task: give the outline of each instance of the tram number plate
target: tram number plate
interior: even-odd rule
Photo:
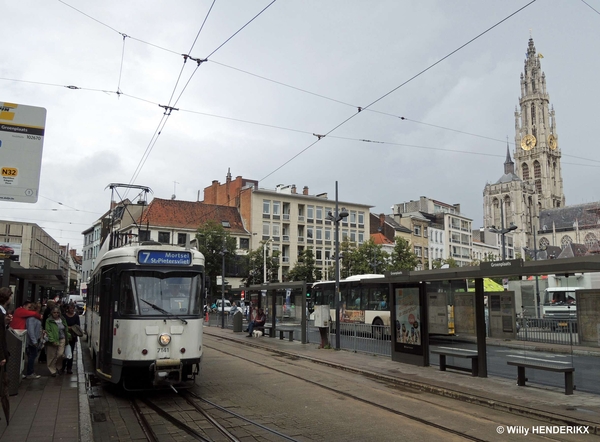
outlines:
[[[157,353],[169,353],[169,348],[161,347],[159,348],[157,348]]]

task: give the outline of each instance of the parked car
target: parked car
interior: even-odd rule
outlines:
[[[223,312],[228,313],[229,313],[231,309],[231,303],[229,300],[225,300],[224,302],[224,306],[222,309],[222,300],[220,299],[216,301],[216,308],[217,312],[225,311]]]
[[[79,295],[69,295],[68,301],[66,302],[70,303],[72,302],[75,304],[76,310],[79,315],[83,314],[84,310],[85,300],[84,302],[83,296]]]
[[[3,245],[0,245],[0,254],[2,254],[9,255],[9,256],[14,254],[14,249],[9,246],[5,244],[1,244]]]

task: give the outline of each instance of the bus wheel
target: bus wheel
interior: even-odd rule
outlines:
[[[383,321],[379,318],[377,318],[373,321],[372,326],[372,337],[375,339],[380,340],[383,338],[384,332]]]

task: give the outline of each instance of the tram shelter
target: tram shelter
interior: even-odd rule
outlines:
[[[276,327],[300,325],[301,329],[301,340],[302,344],[307,344],[307,308],[306,301],[307,285],[305,281],[295,281],[297,282],[273,283],[269,283],[257,285],[253,285],[246,288],[248,294],[246,299],[251,301],[252,305],[264,309],[267,316],[267,325],[271,325],[273,331]]]
[[[65,290],[65,283],[63,271],[59,269],[33,269],[25,268],[8,259],[4,259],[2,270],[2,286],[5,287],[12,285],[16,286],[13,302],[16,306],[22,305],[25,300],[30,297],[33,301],[41,300],[45,295],[46,289]]]
[[[487,355],[484,295],[484,278],[495,277],[505,278],[554,274],[567,276],[577,273],[600,272],[600,255],[575,258],[525,262],[521,259],[507,261],[485,262],[478,266],[418,271],[389,272],[385,278],[371,279],[373,283],[387,283],[389,287],[389,296],[391,308],[391,322],[392,360],[422,366],[429,366],[429,354],[430,316],[433,312],[428,310],[427,283],[446,281],[475,280],[474,304],[472,310],[475,320],[475,332],[477,347],[479,377],[487,377]],[[510,298],[498,298],[497,311],[510,310]],[[409,331],[408,338],[404,329]],[[506,317],[514,322],[514,318]],[[414,328],[410,331],[407,326]]]

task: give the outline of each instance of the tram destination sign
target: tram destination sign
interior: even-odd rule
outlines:
[[[187,266],[191,265],[192,258],[191,257],[191,252],[157,251],[138,251],[138,260],[139,264],[150,265],[166,265]]]
[[[37,202],[38,198],[46,115],[46,109],[37,107],[5,102],[0,102],[0,201],[31,203]]]

